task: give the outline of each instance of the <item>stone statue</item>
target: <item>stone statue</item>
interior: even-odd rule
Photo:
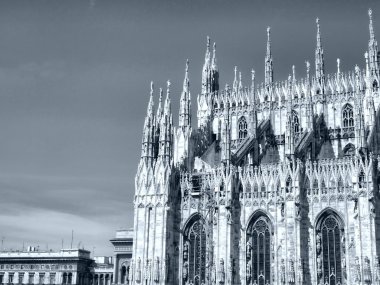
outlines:
[[[141,258],[139,257],[137,261],[136,277],[136,281],[138,282],[141,282]]]
[[[187,260],[183,265],[183,271],[182,276],[184,281],[186,282],[188,279],[188,265],[189,267]]]
[[[316,246],[317,254],[320,254],[321,248],[321,233],[317,233],[316,238]]]
[[[159,275],[160,275],[159,272],[159,257],[156,257],[154,264],[154,280],[155,282],[159,282],[159,278],[160,280]]]
[[[301,258],[300,257],[298,264],[298,280],[299,284],[303,284],[303,262]]]
[[[376,256],[375,259],[375,283],[376,285],[380,285],[380,265],[378,256]]]
[[[367,283],[371,283],[372,281],[372,276],[370,264],[370,261],[367,255],[364,259],[364,264],[363,281]]]
[[[129,278],[128,276],[129,281],[133,282],[131,281],[133,281],[133,277],[134,263],[133,258],[131,261],[129,272]]]
[[[289,263],[289,267],[288,282],[294,283],[295,281],[295,276],[294,263],[292,259],[290,259]]]
[[[281,259],[280,275],[280,280],[281,284],[285,284],[285,278],[286,280],[285,276],[286,272],[285,266],[285,262],[284,259]]]
[[[223,258],[221,258],[219,264],[219,274],[218,274],[219,283],[224,284],[225,280],[225,275],[224,262]]]
[[[184,261],[187,261],[188,259],[188,244],[186,241],[184,244],[183,257]]]

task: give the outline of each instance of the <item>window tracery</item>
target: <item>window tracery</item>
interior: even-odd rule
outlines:
[[[292,122],[294,133],[297,134],[300,132],[300,128],[299,119],[297,112],[293,111],[292,114]]]
[[[239,139],[243,139],[247,137],[247,124],[246,119],[243,115],[239,120],[238,124],[239,134]]]
[[[205,284],[206,276],[206,236],[205,227],[200,218],[197,218],[190,226],[185,233],[184,239],[183,252],[183,272],[182,277],[186,284],[191,284],[198,285]]]
[[[344,257],[344,229],[340,220],[334,212],[326,212],[321,218],[317,225],[316,234],[317,271],[318,285],[321,281],[324,285],[336,285],[343,284],[344,272],[344,268],[341,264],[345,262]]]
[[[343,121],[343,127],[345,128],[349,127],[353,127],[354,125],[354,119],[353,108],[350,104],[346,104],[343,109],[342,113]]]
[[[247,274],[247,284],[253,284],[262,285],[271,284],[271,255],[272,229],[270,221],[266,216],[262,215],[252,221],[248,229],[247,234],[246,262]]]

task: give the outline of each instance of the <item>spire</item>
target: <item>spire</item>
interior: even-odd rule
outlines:
[[[153,97],[153,92],[154,86],[153,81],[151,81],[150,88],[150,97],[147,110],[147,116],[153,116],[153,104],[154,106]]]
[[[158,126],[160,122],[160,120],[161,119],[163,112],[162,103],[163,91],[161,87],[159,90],[159,100],[158,104],[156,117],[157,121]]]
[[[213,57],[211,59],[210,44],[210,37],[207,36],[207,44],[205,56],[205,60],[202,71],[202,92],[201,92],[203,95],[214,92],[219,90],[219,74],[217,66],[216,55],[216,44],[214,43],[213,53]]]
[[[211,65],[212,70],[217,71],[218,71],[217,63],[216,52],[216,44],[214,41],[213,46],[213,53]]]
[[[268,88],[272,85],[273,81],[273,66],[271,50],[270,30],[270,27],[267,27],[267,45],[265,61],[265,86]]]
[[[372,11],[371,9],[368,10],[369,20],[369,29],[370,37],[370,41],[373,41],[371,42],[375,41],[374,29],[373,26]]]
[[[305,62],[306,66],[307,78],[307,82],[309,85],[310,81],[310,62],[308,61]]]
[[[205,57],[204,63],[202,71],[202,94],[205,94],[209,92],[211,83],[210,80],[211,67],[210,62],[210,38],[211,37],[207,36],[207,44],[206,48]]]
[[[179,120],[179,126],[182,127],[186,126],[190,126],[191,121],[190,106],[190,101],[189,80],[188,73],[189,65],[189,61],[187,58],[185,72],[185,77],[183,85],[183,89],[181,95],[180,101]]]
[[[238,88],[237,72],[237,66],[235,66],[234,69],[234,75],[233,88],[233,92],[237,92]]]
[[[207,44],[205,58],[205,62],[208,61],[209,63],[210,57],[210,38],[211,37],[207,36]]]
[[[316,19],[317,29],[317,44],[315,52],[315,59],[316,77],[317,81],[322,85],[324,85],[325,74],[324,73],[324,55],[323,48],[321,42],[321,36],[320,29],[319,18]]]
[[[155,120],[153,110],[154,103],[153,100],[153,82],[151,82],[150,91],[150,96],[148,105],[147,110],[147,114],[145,118],[144,125],[142,143],[141,158],[146,158],[146,161],[150,164],[152,164],[154,157],[154,140],[155,132],[154,134],[155,124]]]
[[[337,58],[337,74],[339,77],[340,73],[340,60],[341,59]]]
[[[239,92],[242,91],[243,88],[242,83],[242,75],[240,71],[239,74],[239,81],[238,88]]]
[[[294,85],[296,83],[295,70],[295,65],[292,65],[292,84]]]
[[[372,75],[378,75],[379,73],[379,66],[378,49],[377,42],[375,38],[374,30],[373,26],[372,11],[371,9],[368,10],[369,20],[369,29],[370,37],[368,45],[369,68]]]
[[[167,92],[165,101],[164,110],[164,115],[168,116],[169,115],[171,114],[171,107],[170,92],[170,88],[171,84],[169,79],[167,82]]]
[[[183,90],[184,90],[188,91],[189,87],[188,68],[189,70],[189,61],[187,58],[186,63],[185,72],[185,76],[183,86]]]
[[[256,103],[255,100],[255,72],[252,68],[251,73],[251,88],[252,100],[253,102],[251,103]]]
[[[171,112],[170,89],[170,82],[168,79],[167,84],[167,91],[164,108],[164,114],[161,120],[160,134],[159,141],[159,150],[158,155],[161,160],[167,163],[169,163],[171,159],[172,153],[172,116]]]

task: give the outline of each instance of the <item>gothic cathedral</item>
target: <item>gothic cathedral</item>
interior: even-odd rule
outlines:
[[[278,284],[355,285],[380,284],[380,197],[379,193],[380,165],[380,114],[379,65],[380,55],[374,33],[371,10],[369,10],[369,39],[363,69],[356,65],[353,71],[341,72],[338,58],[336,73],[325,74],[323,47],[318,18],[315,55],[315,73],[310,70],[311,64],[306,61],[306,75],[303,79],[296,78],[295,67],[286,81],[274,81],[270,34],[269,27],[265,63],[265,81],[256,85],[254,70],[250,86],[245,87],[236,68],[232,85],[220,86],[215,44],[211,47],[208,39],[202,74],[201,94],[197,97],[197,129],[191,125],[191,101],[187,63],[180,103],[178,127],[173,126],[169,81],[164,99],[162,89],[159,93],[158,108],[154,109],[152,84],[143,132],[141,156],[135,181],[133,258],[127,270],[126,284],[157,284],[201,285],[218,284],[261,285]]]

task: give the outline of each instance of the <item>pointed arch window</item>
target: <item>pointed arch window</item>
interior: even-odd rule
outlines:
[[[262,285],[271,284],[271,263],[272,253],[271,249],[272,235],[272,227],[269,219],[266,216],[262,215],[257,218],[253,220],[248,228],[247,235],[246,262],[247,274],[246,276],[247,280],[247,284],[255,284]]]
[[[353,127],[354,125],[354,116],[353,109],[352,105],[348,104],[346,104],[343,109],[342,113],[343,123],[343,127],[345,128],[349,127]]]
[[[292,122],[294,133],[297,134],[300,132],[300,127],[299,118],[297,112],[293,111],[292,114]]]
[[[182,276],[185,284],[189,284],[200,285],[205,284],[206,280],[206,233],[204,224],[202,219],[199,217],[193,221],[193,222],[187,229],[185,233],[183,245],[183,272]]]
[[[239,139],[243,139],[247,137],[247,122],[245,117],[243,116],[239,119],[238,123],[239,135]]]
[[[325,285],[334,285],[343,284],[344,275],[343,274],[344,268],[342,264],[344,257],[345,246],[344,243],[344,228],[340,219],[334,212],[327,211],[320,219],[317,225],[316,234],[317,271],[318,283],[322,283]]]

